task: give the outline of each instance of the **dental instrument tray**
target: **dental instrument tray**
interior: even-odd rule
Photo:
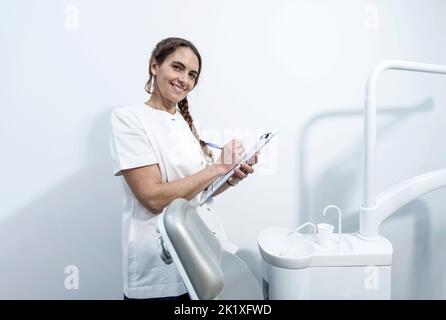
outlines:
[[[200,201],[200,206],[210,200],[215,193],[234,173],[236,169],[242,162],[247,161],[253,157],[258,152],[277,134],[270,132],[262,135],[257,143],[251,148],[249,150],[246,154],[241,161],[235,164],[230,171],[223,176],[219,178],[210,185],[203,192]]]

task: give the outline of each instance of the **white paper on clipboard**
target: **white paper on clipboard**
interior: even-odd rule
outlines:
[[[200,206],[207,202],[222,185],[233,175],[235,170],[241,162],[247,161],[251,158],[267,144],[276,134],[276,133],[269,132],[261,136],[259,140],[254,147],[249,150],[239,163],[235,164],[233,168],[229,172],[223,176],[219,178],[210,185],[202,193],[201,199],[199,204]]]

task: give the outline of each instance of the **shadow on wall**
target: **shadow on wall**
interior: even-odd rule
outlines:
[[[353,146],[351,154],[344,154],[323,172],[311,189],[306,174],[309,165],[307,148],[308,138],[311,127],[320,120],[328,118],[351,117],[357,117],[359,121],[363,121],[363,113],[362,109],[331,112],[317,115],[308,121],[302,129],[299,145],[301,146],[299,176],[300,190],[298,219],[302,223],[308,221],[319,222],[322,218],[323,208],[330,204],[334,204],[343,209],[343,232],[356,232],[359,228],[359,220],[358,210],[361,203],[352,203],[352,200],[362,196],[363,182],[363,140],[359,141]],[[432,262],[430,227],[430,212],[421,200],[416,200],[402,208],[388,219],[383,225],[383,234],[387,234],[394,247],[393,277],[392,284],[392,298],[431,298],[440,293],[435,289],[431,278]],[[434,108],[433,98],[428,98],[416,106],[410,107],[394,107],[380,108],[377,114],[385,114],[393,116],[392,120],[377,130],[378,137],[393,129],[396,123],[400,122],[417,112],[428,112]],[[401,234],[401,222],[404,218],[415,223],[414,227]],[[323,219],[337,226],[337,220],[335,214]],[[400,225],[393,232],[388,232],[397,219]],[[344,208],[351,208],[355,208],[346,213]],[[410,266],[402,265],[402,261],[407,262]],[[413,239],[413,243],[408,244],[409,239]],[[413,249],[407,251],[407,246]]]
[[[393,246],[392,283],[392,299],[434,299],[441,296],[441,288],[437,286],[433,277],[434,272],[435,260],[440,258],[433,252],[431,233],[431,219],[429,209],[422,200],[415,200],[396,212],[386,220],[384,222],[381,227],[381,234],[389,240]]]
[[[328,119],[353,117],[358,119],[362,124],[363,118],[363,110],[358,108],[353,110],[346,110],[334,111],[316,115],[305,124],[300,135],[299,144],[301,149],[299,153],[300,158],[299,179],[300,185],[299,208],[298,217],[305,221],[320,217],[325,206],[329,204],[337,204],[341,209],[351,206],[352,195],[359,189],[362,198],[363,154],[364,143],[362,137],[351,149],[351,154],[343,154],[337,159],[323,172],[311,191],[306,173],[309,165],[308,156],[308,137],[311,129],[318,121]],[[432,98],[427,98],[418,105],[411,107],[404,106],[398,107],[385,107],[378,109],[378,115],[388,115],[393,116],[392,121],[380,126],[377,130],[378,138],[394,128],[396,123],[400,122],[417,112],[428,112],[434,109],[434,103]],[[360,203],[354,205],[355,210],[359,209]],[[346,225],[346,227],[355,227],[351,230],[357,230],[357,226],[350,226]],[[310,195],[318,195],[313,200]]]
[[[0,299],[122,299],[121,242],[121,190],[117,179],[113,177],[108,147],[108,138],[110,113],[106,112],[97,116],[87,142],[87,164],[83,170],[69,177],[65,181],[49,190],[41,197],[25,205],[0,224]],[[65,288],[65,280],[69,275],[64,272],[67,265],[75,265],[79,271],[79,289],[69,290]]]

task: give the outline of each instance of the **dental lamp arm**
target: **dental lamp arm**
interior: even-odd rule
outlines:
[[[446,169],[441,169],[416,176],[400,183],[393,187],[388,189],[377,196],[375,206],[367,208],[361,206],[360,213],[360,232],[361,236],[372,239],[379,237],[379,229],[382,222],[399,209],[410,202],[427,193],[446,186]]]
[[[446,65],[439,65],[396,60],[388,60],[377,65],[368,76],[366,87],[365,114],[364,120],[365,132],[365,167],[364,165],[365,174],[364,197],[363,206],[369,208],[375,206],[375,185],[376,169],[375,165],[376,157],[376,133],[377,129],[376,120],[376,84],[379,76],[386,70],[398,70],[419,72],[441,74],[446,74]]]
[[[397,60],[390,60],[381,63],[376,66],[370,74],[367,80],[366,91],[364,125],[365,129],[364,186],[363,202],[360,211],[360,229],[359,236],[371,240],[379,238],[379,228],[381,223],[389,216],[403,206],[411,201],[424,194],[439,188],[446,186],[446,170],[439,170],[414,177],[399,184],[382,193],[375,199],[376,175],[376,133],[377,129],[376,120],[376,83],[379,76],[382,72],[392,69],[397,70],[442,74],[446,74],[446,66]]]

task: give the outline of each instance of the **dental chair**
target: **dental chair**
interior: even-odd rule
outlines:
[[[189,295],[192,300],[209,300],[213,299],[226,300],[263,300],[263,295],[260,283],[245,263],[235,254],[224,250],[217,238],[200,217],[195,208],[185,199],[175,199],[158,219],[157,229],[160,234],[158,245],[160,257],[167,264],[174,263],[183,279]]]

